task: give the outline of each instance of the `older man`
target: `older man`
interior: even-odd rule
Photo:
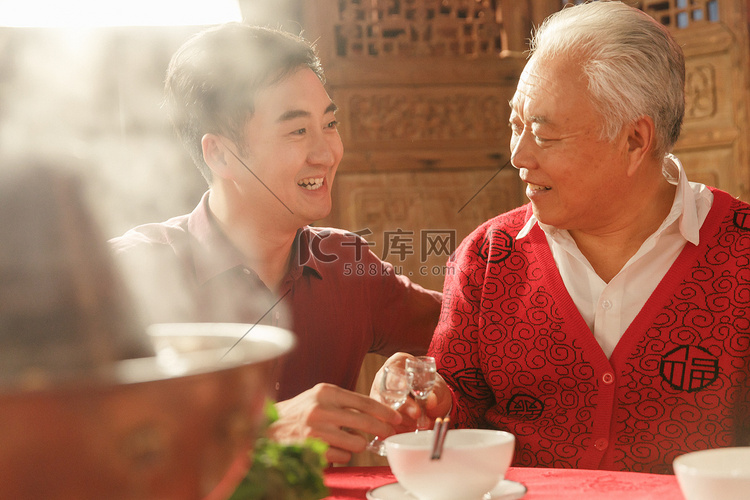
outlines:
[[[719,190],[688,181],[680,162],[669,153],[679,136],[684,110],[684,54],[665,28],[644,13],[619,2],[595,2],[567,8],[551,16],[533,36],[530,56],[511,102],[512,162],[525,183],[530,204],[485,222],[463,242],[451,261],[445,284],[443,312],[430,349],[447,384],[438,386],[428,411],[433,417],[449,413],[458,426],[500,428],[511,432],[517,437],[516,465],[668,472],[675,456],[694,450],[732,445],[735,406],[748,397],[737,390],[745,376],[741,367],[750,347],[750,206]]]
[[[117,256],[131,278],[148,321],[205,321],[265,323],[292,327],[299,345],[287,358],[276,379],[280,420],[270,429],[273,436],[284,441],[313,436],[329,442],[328,460],[346,463],[353,453],[365,450],[367,434],[388,435],[401,420],[397,412],[365,396],[352,392],[365,354],[372,351],[387,355],[399,350],[425,353],[439,316],[440,293],[428,291],[395,274],[393,267],[377,258],[361,238],[341,230],[308,226],[329,214],[334,179],[344,150],[337,128],[336,107],[325,90],[322,68],[313,48],[305,40],[284,32],[234,23],[208,29],[185,43],[174,55],[167,74],[166,90],[177,130],[210,188],[193,212],[162,223],[138,226],[112,242]]]

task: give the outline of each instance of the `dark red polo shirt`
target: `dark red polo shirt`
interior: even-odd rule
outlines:
[[[441,293],[426,290],[394,272],[393,266],[379,259],[360,236],[338,229],[306,227],[299,230],[292,253],[291,266],[276,295],[271,294],[253,270],[244,266],[242,256],[222,232],[209,210],[207,193],[193,212],[161,223],[138,226],[111,241],[116,257],[133,288],[135,297],[147,323],[212,321],[272,324],[293,329],[299,343],[285,360],[277,381],[279,400],[287,399],[321,382],[332,383],[348,389],[354,389],[362,361],[369,351],[387,355],[400,351],[422,354],[426,352],[439,316]]]

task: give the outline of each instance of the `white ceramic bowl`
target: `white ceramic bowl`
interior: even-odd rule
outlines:
[[[433,431],[400,434],[388,437],[385,441],[387,458],[392,471],[399,483],[412,494],[422,500],[479,500],[499,482],[504,479],[504,475],[513,457],[515,439],[513,435],[503,431],[478,429],[455,429],[447,432],[443,451],[440,460],[430,460],[431,452],[434,435]]]
[[[747,500],[750,496],[750,447],[729,447],[691,452],[676,458],[673,463],[675,474],[681,489],[687,500]]]

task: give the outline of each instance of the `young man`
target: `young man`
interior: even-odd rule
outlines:
[[[515,465],[670,472],[673,459],[688,451],[732,445],[740,406],[748,411],[746,360],[750,350],[750,206],[717,189],[688,181],[679,161],[670,152],[679,135],[685,107],[685,65],[681,49],[664,27],[642,12],[619,2],[592,2],[565,9],[551,16],[533,36],[530,56],[511,102],[512,162],[526,186],[530,204],[486,222],[463,242],[451,260],[445,284],[443,312],[430,349],[446,383],[437,387],[428,414],[439,417],[450,411],[452,422],[460,426],[498,428],[512,432],[517,440]]]
[[[364,434],[389,435],[402,420],[398,413],[369,398],[352,392],[363,358],[368,351],[388,355],[401,349],[415,353],[426,352],[439,315],[440,293],[428,291],[395,274],[392,266],[378,259],[363,240],[346,231],[308,226],[331,211],[331,188],[344,151],[335,118],[336,106],[325,91],[323,72],[313,48],[301,38],[286,33],[237,23],[209,29],[192,38],[172,57],[166,80],[166,95],[179,134],[210,187],[193,213],[158,224],[149,224],[132,229],[112,243],[129,276],[141,276],[135,286],[150,322],[179,321],[260,322],[290,327],[298,337],[298,347],[286,359],[276,381],[280,419],[270,431],[278,439],[321,438],[329,443],[328,460],[343,463],[366,446]]]

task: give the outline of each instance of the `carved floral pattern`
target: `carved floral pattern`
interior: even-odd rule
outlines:
[[[697,119],[706,118],[714,116],[717,110],[715,71],[712,65],[700,65],[693,67],[688,67],[686,73],[686,106],[685,119]]]
[[[351,114],[349,119],[353,138],[356,142],[383,141],[399,140],[404,141],[479,140],[497,141],[502,139],[507,128],[506,123],[509,112],[507,101],[503,99],[495,92],[487,90],[469,90],[452,92],[447,94],[432,92],[426,89],[418,94],[411,94],[391,92],[357,93],[350,98],[348,104]]]

